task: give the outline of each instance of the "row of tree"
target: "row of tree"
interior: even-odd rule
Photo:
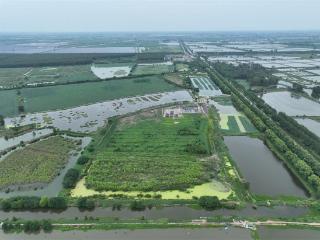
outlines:
[[[311,154],[298,144],[276,123],[260,108],[248,100],[248,94],[251,93],[243,89],[245,91],[239,91],[228,81],[222,77],[211,74],[212,79],[214,79],[219,86],[224,85],[224,87],[229,89],[232,94],[232,99],[236,107],[245,113],[252,122],[261,132],[265,133],[266,138],[286,159],[295,170],[314,188],[315,192],[320,193],[320,164]]]
[[[49,198],[45,196],[41,197],[31,196],[20,196],[16,197],[12,197],[7,199],[3,199],[1,202],[1,209],[5,211],[16,210],[21,210],[42,209],[55,209],[53,210],[66,209],[67,207],[67,201],[65,198],[61,197],[55,197]]]
[[[5,233],[15,232],[19,232],[22,230],[27,233],[36,233],[41,231],[41,229],[45,232],[51,232],[53,228],[53,227],[50,221],[46,220],[38,221],[37,220],[31,221],[21,221],[17,219],[12,219],[14,220],[7,220],[2,223],[2,228]]]

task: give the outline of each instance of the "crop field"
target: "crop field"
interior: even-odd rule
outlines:
[[[98,82],[77,84],[53,86],[49,87],[29,88],[21,89],[21,95],[24,99],[25,111],[30,113],[44,111],[68,108],[82,105],[126,97],[159,92],[172,91],[177,89],[177,87],[168,83],[160,76],[152,76],[150,77],[143,77],[131,79],[112,80],[104,82]],[[17,114],[17,98],[17,91],[13,90],[9,90],[5,91],[0,91],[0,100],[3,99],[0,103],[0,113],[5,116],[13,116]]]
[[[154,53],[164,52],[169,53],[182,53],[182,50],[180,46],[170,45],[155,45],[157,46],[152,46],[144,47],[144,50],[141,52]]]
[[[247,133],[255,132],[257,131],[255,127],[252,124],[246,116],[240,115],[220,114],[220,127],[223,131],[224,133],[229,134],[233,134],[238,135],[236,134]]]
[[[136,75],[134,76],[141,75],[153,75],[166,73],[173,72],[174,70],[174,65],[173,65],[170,63],[151,63],[149,64],[138,64],[134,70],[133,69],[132,75]]]
[[[177,73],[167,73],[169,74],[165,74],[164,77],[167,81],[172,82],[172,83],[177,85],[180,86],[184,86],[185,80],[186,77],[184,75]]]
[[[50,67],[16,68],[0,68],[0,86],[7,88],[19,86],[32,86],[53,84],[73,82],[84,81],[90,81],[99,79],[91,72],[90,65],[77,65],[73,66],[60,66]]]
[[[181,72],[185,72],[189,71],[189,66],[187,64],[179,63],[175,65],[177,71]]]
[[[208,119],[199,115],[189,115],[178,119],[162,118],[155,120],[143,120],[132,125],[117,130],[111,138],[109,145],[106,149],[102,149],[97,155],[91,166],[86,179],[86,187],[99,191],[149,191],[172,190],[184,190],[193,186],[208,182],[210,178],[210,160],[204,160],[200,161],[198,157],[203,157],[208,155],[210,151],[207,137]]]
[[[0,188],[11,186],[39,183],[48,183],[56,176],[66,163],[68,161],[69,153],[75,146],[73,141],[59,136],[55,136],[32,144],[11,153],[4,158],[0,163]]]

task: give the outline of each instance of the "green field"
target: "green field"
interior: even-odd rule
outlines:
[[[65,66],[45,67],[41,67],[19,68],[0,68],[0,86],[8,87],[25,86],[32,84],[46,83],[55,84],[72,82],[87,81],[97,80],[98,78],[92,73],[90,69],[91,65],[86,65]]]
[[[174,66],[172,65],[160,64],[154,63],[156,64],[148,65],[137,65],[135,69],[133,70],[132,75],[136,75],[134,76],[141,75],[153,75],[166,73],[173,72],[174,70]]]
[[[44,111],[67,108],[103,101],[121,98],[129,96],[142,95],[152,93],[176,90],[178,88],[168,83],[160,76],[150,76],[131,79],[112,80],[108,81],[88,83],[76,84],[53,86],[49,87],[29,88],[21,89],[21,96],[25,99],[25,112],[35,112]],[[0,91],[0,114],[7,116],[18,115],[17,100],[17,91],[13,90],[9,90],[7,91]]]
[[[161,52],[172,53],[182,53],[182,50],[180,46],[161,45],[159,44],[160,45],[148,46],[147,47],[143,45],[141,46],[146,48],[145,49],[143,52],[150,53],[157,53]]]
[[[249,120],[248,118],[242,115],[238,114],[232,115],[224,114],[220,114],[220,127],[223,131],[223,133],[230,135],[237,135],[245,133],[250,133],[257,132],[256,128],[253,125]]]
[[[197,115],[191,115],[176,119],[161,118],[154,120],[142,120],[137,123],[127,124],[120,129],[117,129],[111,138],[108,147],[99,151],[96,158],[93,162],[86,178],[86,187],[100,191],[148,191],[171,190],[182,190],[209,181],[210,177],[210,160],[199,160],[199,156],[207,156],[210,151],[207,136],[208,122],[207,118]]]
[[[181,63],[179,63],[175,65],[177,71],[183,71],[181,72],[189,71],[189,65]]]
[[[75,146],[72,140],[66,139],[60,136],[55,136],[29,145],[22,149],[16,150],[4,158],[0,163],[0,188],[4,188],[10,186],[37,183],[48,183],[56,176],[66,163],[68,160],[69,153]]]
[[[247,133],[248,132],[257,132],[257,130],[247,117],[243,116],[239,116],[239,118]]]

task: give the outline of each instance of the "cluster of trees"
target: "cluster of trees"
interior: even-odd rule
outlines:
[[[106,59],[112,62],[121,62],[121,58],[134,58],[136,54],[115,54],[107,53],[109,54],[97,53],[85,54],[77,53],[71,54],[73,53],[64,53],[54,54],[0,54],[0,67],[4,68],[7,67],[9,68],[14,67],[37,67],[54,66],[73,65],[77,65],[90,64],[98,60],[104,60]]]
[[[72,168],[70,169],[69,169],[64,177],[63,182],[63,187],[68,189],[73,188],[74,188],[80,176],[80,171],[78,169]]]
[[[93,210],[95,208],[95,204],[94,200],[88,198],[82,197],[77,200],[77,205],[79,209],[84,210]]]
[[[4,118],[1,114],[0,117],[0,127],[4,126],[5,122],[4,123]]]
[[[219,199],[215,196],[201,196],[198,200],[198,204],[203,208],[209,210],[214,210],[222,207],[222,205]]]
[[[320,86],[317,86],[312,89],[312,93],[311,96],[317,99],[319,99],[320,97]]]
[[[42,209],[66,209],[67,207],[67,201],[65,198],[61,197],[55,197],[49,198],[45,196],[41,197],[32,196],[34,197],[23,196],[19,197],[18,195],[18,197],[14,197],[2,200],[1,203],[1,209],[5,211],[14,210],[21,210]]]
[[[265,86],[276,85],[278,82],[278,77],[272,75],[273,71],[274,70],[267,69],[262,66],[259,64],[241,64],[237,66],[230,64],[219,62],[215,62],[214,65],[215,69],[216,69],[222,74],[228,78],[233,79],[245,79],[249,82],[251,86]]]
[[[52,224],[51,222],[47,220],[37,221],[38,220],[30,221],[19,221],[18,219],[14,219],[9,221],[8,220],[3,222],[2,227],[2,228],[5,233],[14,232],[19,232],[22,230],[27,233],[36,233],[40,231],[41,229],[45,232],[51,232],[53,228]]]
[[[90,158],[87,156],[83,155],[79,157],[77,161],[77,164],[82,165],[84,165],[90,161]]]
[[[141,201],[134,201],[130,203],[130,209],[133,211],[144,211],[146,209],[146,205]]]

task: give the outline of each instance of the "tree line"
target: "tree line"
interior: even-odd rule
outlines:
[[[264,133],[267,141],[275,147],[302,178],[310,185],[319,197],[320,193],[320,165],[319,161],[301,146],[298,144],[265,112],[267,108],[263,108],[254,101],[255,105],[248,100],[250,92],[244,89],[240,92],[232,83],[226,80],[221,75],[212,74],[211,70],[207,69],[210,76],[222,90],[225,89],[227,94],[232,94],[232,99],[234,104],[239,110],[243,111],[256,127],[260,131]]]

